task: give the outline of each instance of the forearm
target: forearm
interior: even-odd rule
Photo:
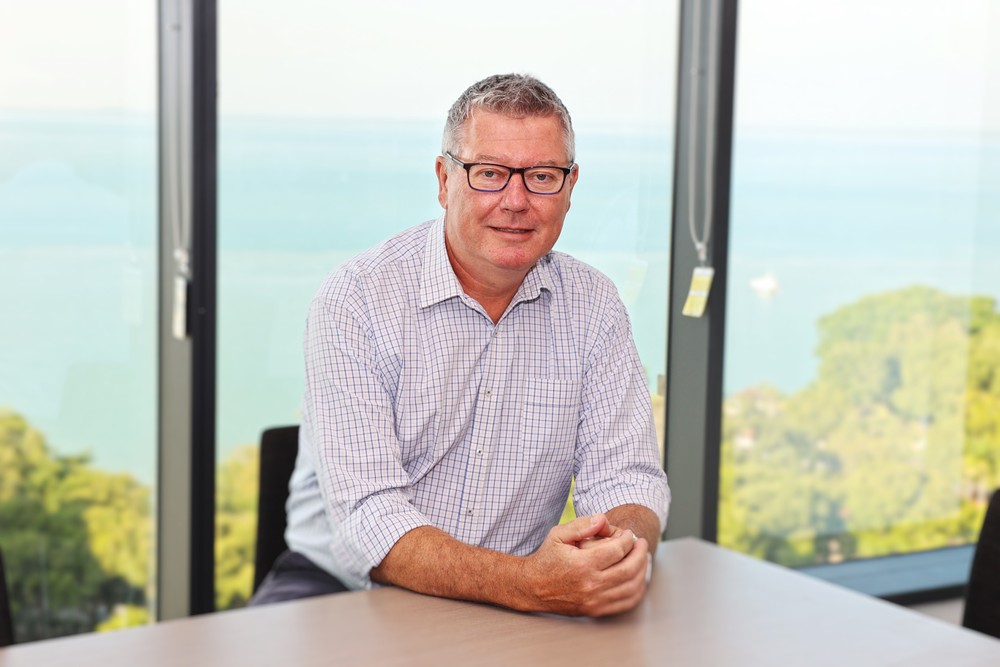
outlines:
[[[645,538],[648,543],[650,553],[654,553],[660,540],[660,522],[655,512],[644,506],[635,504],[627,504],[612,509],[606,512],[609,523],[616,527],[633,531],[638,537]]]
[[[392,584],[418,592],[448,598],[485,602],[525,611],[533,610],[524,592],[524,558],[468,545],[433,527],[423,526],[409,532],[399,539],[380,564],[371,570],[371,579],[376,582]]]
[[[603,616],[631,609],[640,601],[645,590],[644,576],[648,553],[645,539],[634,540],[631,534],[621,530],[614,535],[605,515],[594,515],[552,528],[536,553],[522,558],[464,544],[436,528],[425,526],[413,529],[397,541],[380,564],[369,573],[373,581],[390,583],[419,592],[443,597],[491,603],[522,611],[535,611],[574,615]],[[586,549],[580,547],[580,542],[606,536]]]

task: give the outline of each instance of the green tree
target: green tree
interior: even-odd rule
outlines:
[[[788,397],[766,387],[748,389],[725,399],[719,526],[719,542],[785,564],[834,561],[965,543],[975,539],[989,491],[1000,483],[1000,319],[991,298],[952,296],[923,286],[864,297],[819,320],[819,372],[814,383]]]
[[[127,475],[111,474],[92,468],[87,456],[58,456],[48,447],[42,434],[21,415],[0,408],[0,542],[6,561],[16,633],[20,641],[93,630],[110,615],[115,605],[126,602],[140,608],[148,595],[151,534],[148,489]]]
[[[227,609],[245,605],[252,593],[254,569],[259,463],[259,450],[257,446],[245,446],[233,450],[221,464],[217,478],[216,552],[216,604],[218,609]]]

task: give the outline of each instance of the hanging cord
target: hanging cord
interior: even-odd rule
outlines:
[[[175,339],[183,341],[189,337],[187,314],[188,310],[187,299],[192,273],[190,259],[190,229],[191,225],[189,201],[189,193],[182,180],[185,173],[183,161],[186,132],[185,78],[183,74],[187,63],[184,50],[184,0],[176,0],[175,5],[178,13],[169,25],[172,35],[171,41],[174,49],[173,87],[174,106],[172,113],[168,113],[168,136],[165,145],[167,161],[166,173],[169,179],[170,220],[175,268],[171,333]]]
[[[184,171],[182,161],[182,147],[184,143],[184,89],[181,71],[184,66],[183,41],[182,2],[176,2],[177,16],[170,26],[177,56],[176,60],[178,67],[174,73],[175,97],[176,107],[170,117],[170,139],[167,143],[168,157],[170,168],[171,227],[174,247],[173,253],[178,277],[189,280],[191,276],[189,241],[190,235],[190,213],[185,188],[180,186]]]
[[[696,168],[697,146],[701,125],[698,121],[697,106],[700,79],[704,73],[715,71],[716,43],[718,28],[718,14],[711,0],[698,0],[694,19],[692,49],[691,86],[689,112],[691,127],[688,150],[688,214],[690,235],[698,255],[700,265],[705,267],[708,257],[708,245],[711,238],[713,214],[713,178],[715,165],[714,144],[714,131],[716,114],[715,87],[711,85],[707,86],[706,99],[706,111],[707,115],[704,169],[704,228],[700,238],[697,232],[696,217]],[[709,3],[709,39],[707,65],[703,73],[701,66],[701,48],[700,43],[702,6]]]

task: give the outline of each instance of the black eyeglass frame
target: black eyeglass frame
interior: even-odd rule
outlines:
[[[449,151],[445,151],[444,155],[463,168],[467,174],[467,182],[472,191],[492,193],[503,191],[508,186],[511,179],[515,174],[520,174],[526,191],[532,194],[544,196],[550,196],[560,194],[565,185],[566,179],[575,166],[575,162],[571,162],[569,167],[563,167],[555,165],[535,165],[521,168],[517,168],[495,163],[484,163],[480,162],[468,163],[461,161]],[[528,185],[525,176],[526,171],[539,168],[556,169],[563,173],[563,178],[558,190],[551,192],[538,192],[531,189]],[[473,186],[471,182],[471,168],[477,166],[488,166],[499,167],[509,171],[508,177],[503,186],[497,189],[484,189]]]

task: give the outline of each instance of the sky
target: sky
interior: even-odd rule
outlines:
[[[71,110],[121,110],[152,113],[156,103],[156,2],[129,0],[0,0],[0,110]]]
[[[472,3],[391,0],[375,3],[335,3],[328,0],[219,0],[220,111],[225,115],[252,116],[438,120],[466,84],[498,71],[530,71],[554,87],[580,122],[672,125],[677,41],[678,1],[588,1],[555,0],[544,4],[515,0],[488,8]],[[1000,130],[1000,40],[989,39],[1000,30],[1000,4],[994,0],[755,0],[740,4],[737,85],[737,121],[745,127]],[[0,0],[0,110],[124,110],[152,114],[156,98],[156,3],[131,0]]]
[[[283,3],[259,0],[219,0],[219,60],[220,112],[247,116],[441,119],[460,91],[477,79],[502,70],[534,73],[555,88],[573,112],[579,108],[597,122],[643,122],[664,123],[664,109],[672,119],[674,87],[662,71],[675,72],[677,1],[619,0],[611,11],[607,2],[556,0],[544,4],[512,0],[495,13],[472,3],[387,1],[376,3],[334,3],[327,0],[299,0]],[[40,0],[30,3],[0,0],[0,109],[123,109],[150,114],[155,104],[155,8],[126,0],[98,0],[91,4],[70,0]],[[37,40],[42,31],[49,39]]]
[[[807,0],[752,0],[742,3],[739,24],[736,116],[743,127],[795,128],[1000,131],[1000,42],[994,38],[1000,28],[1000,3],[995,0]]]

